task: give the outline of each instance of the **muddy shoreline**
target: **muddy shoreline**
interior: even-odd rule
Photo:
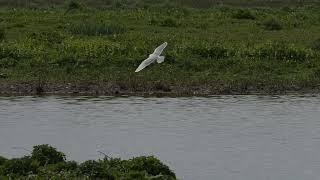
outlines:
[[[233,86],[222,84],[213,83],[200,85],[198,84],[193,85],[173,84],[168,85],[163,83],[155,82],[146,83],[134,86],[130,85],[125,85],[125,83],[119,82],[110,82],[106,81],[100,82],[63,82],[55,83],[53,82],[49,83],[29,82],[0,82],[0,96],[16,96],[49,95],[60,95],[83,96],[171,96],[175,97],[192,96],[230,95],[274,95],[297,94],[320,94],[320,86],[308,87],[286,86],[279,85],[271,86],[267,86],[261,85],[257,86],[253,85],[237,85]]]

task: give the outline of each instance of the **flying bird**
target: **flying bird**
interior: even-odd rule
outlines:
[[[159,63],[162,63],[164,61],[165,57],[166,56],[160,56],[160,55],[167,45],[168,43],[166,42],[162,44],[155,49],[153,53],[149,55],[149,57],[142,62],[135,71],[135,72],[139,72],[140,71],[149,65],[155,62],[156,60],[158,64]]]

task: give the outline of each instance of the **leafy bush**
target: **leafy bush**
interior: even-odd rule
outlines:
[[[282,25],[279,21],[274,18],[269,18],[263,22],[264,28],[264,29],[269,30],[280,30],[282,29]]]
[[[141,171],[145,170],[148,174],[155,176],[160,174],[169,176],[175,178],[175,174],[169,169],[170,168],[159,161],[159,160],[152,156],[147,157],[143,156],[142,157],[138,157],[128,160],[126,164],[130,170],[137,171]]]
[[[60,172],[64,171],[67,172],[72,171],[76,171],[78,167],[78,166],[77,162],[73,161],[68,161],[66,162],[61,162],[54,164],[49,164],[44,167],[45,169],[45,171],[56,172]],[[40,170],[44,171],[44,169],[42,169]]]
[[[43,145],[34,146],[34,150],[32,152],[32,156],[25,156],[21,158],[7,159],[0,157],[0,179],[6,179],[10,178],[19,179],[86,179],[106,179],[110,180],[117,179],[155,179],[172,180],[176,179],[175,174],[165,165],[153,156],[147,157],[143,156],[134,158],[129,160],[122,160],[118,158],[106,158],[97,161],[93,160],[89,160],[84,162],[79,165],[73,161],[65,161],[63,154],[47,144]]]
[[[7,160],[7,159],[1,156],[0,157],[0,166],[4,164]]]
[[[104,165],[107,165],[102,162],[104,161],[100,161],[98,162],[93,160],[89,160],[84,162],[79,166],[79,167],[81,174],[82,174],[91,178],[105,178],[109,180],[115,179],[115,178],[108,170],[109,167]]]
[[[40,164],[41,165],[50,164],[54,164],[65,161],[65,155],[61,152],[57,151],[56,148],[54,148],[46,144],[41,145],[35,146],[34,145],[31,158],[37,160]]]
[[[125,28],[122,27],[118,25],[112,24],[97,23],[89,22],[82,22],[84,23],[71,24],[68,28],[69,31],[74,34],[78,34],[90,36],[97,36],[106,35],[119,34],[125,32]]]
[[[3,175],[18,175],[23,176],[32,173],[36,173],[39,166],[39,164],[38,162],[33,160],[30,156],[26,156],[21,158],[16,158],[9,160],[6,161],[3,165]]]
[[[129,180],[132,179],[147,180],[151,179],[152,178],[148,178],[148,176],[146,172],[144,171],[131,171],[127,173],[126,173],[124,177],[122,178],[125,179]]]
[[[236,11],[237,12],[233,14],[232,17],[238,19],[248,19],[252,20],[256,19],[256,18],[252,12],[248,9],[240,9]]]

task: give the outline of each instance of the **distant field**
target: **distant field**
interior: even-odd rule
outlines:
[[[155,6],[167,4],[182,6],[194,7],[205,8],[213,7],[219,5],[224,5],[241,6],[250,7],[269,6],[274,7],[293,6],[316,5],[320,4],[319,0],[80,0],[76,1],[91,7],[112,7],[116,6],[129,7],[136,7]],[[57,6],[61,6],[65,5],[68,1],[62,0],[0,0],[0,6],[23,7],[40,7]]]
[[[275,92],[288,90],[313,89],[319,88],[320,80],[320,7],[316,6],[287,7],[275,8],[266,7],[262,8],[250,8],[223,6],[219,6],[208,9],[196,9],[166,5],[162,8],[153,7],[128,9],[119,7],[106,10],[88,8],[82,4],[70,3],[62,7],[43,9],[21,8],[0,8],[0,80],[2,84],[3,91],[7,91],[4,84],[27,82],[33,82],[47,84],[94,82],[101,85],[108,81],[110,86],[104,88],[113,88],[117,91],[137,92],[144,91],[161,91],[190,93],[200,91],[204,93],[244,93],[248,91],[267,92]],[[152,52],[155,47],[165,41],[169,42],[164,54],[167,58],[162,65],[152,65],[139,73],[134,73],[135,68]]]

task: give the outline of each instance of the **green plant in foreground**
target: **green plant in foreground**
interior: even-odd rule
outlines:
[[[35,160],[34,160],[29,156],[25,156],[21,158],[15,158],[8,160],[2,165],[3,172],[4,173],[0,175],[20,176],[25,176],[31,173],[36,173],[39,166],[39,163]]]
[[[58,151],[54,148],[46,144],[34,146],[31,156],[25,156],[21,158],[6,159],[0,156],[0,178],[11,179],[9,178],[20,179],[69,179],[106,179],[110,180],[119,179],[143,179],[147,180],[151,179],[168,180],[172,180],[176,179],[175,174],[165,165],[153,156],[145,157],[145,156],[133,158],[128,160],[122,160],[118,158],[106,158],[97,161],[93,160],[89,160],[79,164],[74,161],[66,161],[63,153]]]

